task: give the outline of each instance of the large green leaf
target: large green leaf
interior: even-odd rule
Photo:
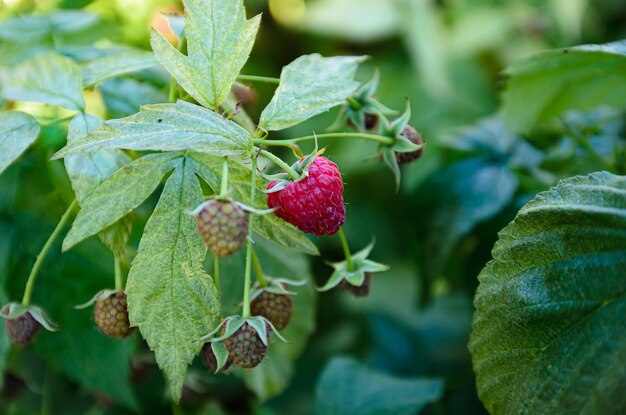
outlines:
[[[76,154],[68,155],[64,160],[66,169],[78,202],[82,205],[89,193],[118,170],[128,164],[132,159],[122,151],[116,149],[95,151],[85,154]],[[118,256],[123,255],[130,231],[131,223],[128,218],[124,218],[103,231],[99,235],[104,244]],[[80,113],[70,122],[67,139],[68,143],[73,142],[85,136],[92,130],[99,128],[102,124],[102,120],[91,115]]]
[[[300,231],[290,224],[272,214],[257,215],[254,221],[254,231],[263,237],[282,246],[313,255],[320,255],[317,247]],[[231,161],[229,171],[229,185],[230,195],[236,200],[246,204],[250,203],[250,183],[251,173],[250,169]],[[209,184],[215,192],[220,191],[222,160],[217,157],[197,153],[192,155],[196,172]],[[261,191],[267,187],[263,180],[259,180],[259,187],[255,199],[255,207],[259,209],[267,209],[267,195]]]
[[[260,15],[246,21],[245,12],[242,0],[183,0],[186,12],[185,33],[187,41],[188,58],[171,45],[156,31],[152,31],[152,47],[157,59],[189,94],[204,106],[217,110],[220,105],[226,98],[241,69],[247,60],[253,45],[260,21]]]
[[[0,23],[0,39],[16,42],[32,42],[39,39],[42,40],[50,37],[55,34],[69,34],[80,31],[92,26],[98,22],[98,16],[92,13],[79,10],[60,10],[51,13],[38,15],[22,15],[7,19]]]
[[[3,74],[1,87],[2,97],[8,100],[34,102],[55,105],[71,110],[83,111],[85,107],[85,101],[83,96],[81,75],[79,66],[71,60],[53,52],[38,55],[14,69]]]
[[[573,414],[624,413],[626,405],[626,326],[623,322],[626,311],[626,178],[604,172],[567,179],[547,192],[543,192],[521,209],[515,220],[502,231],[493,251],[493,259],[483,270],[479,277],[480,283],[475,299],[476,310],[470,344],[480,397],[492,414]]]
[[[424,244],[425,272],[429,278],[438,277],[444,269],[447,259],[458,242],[478,224],[498,214],[512,199],[517,188],[517,179],[506,165],[481,157],[474,157],[455,163],[436,173],[426,182],[419,192],[423,196],[421,211],[426,217],[427,234],[423,239]]]
[[[538,54],[509,68],[507,72],[510,78],[504,98],[504,111],[510,126],[516,131],[525,132],[529,131],[538,123],[561,115],[569,109],[589,110],[604,104],[625,110],[626,102],[623,98],[626,94],[626,40],[602,45],[587,45],[550,51]]]
[[[218,155],[242,155],[252,150],[252,140],[250,135],[245,129],[210,110],[179,100],[176,104],[160,104],[144,106],[139,113],[120,119],[107,121],[102,128],[94,131],[83,139],[70,143],[54,155],[54,158],[60,158],[73,153],[91,151],[97,149],[114,149],[171,151],[190,150]]]
[[[104,230],[118,221],[146,200],[159,184],[166,173],[174,168],[176,159],[180,157],[178,154],[159,153],[145,156],[132,162],[116,172],[91,191],[81,204],[81,209],[63,243],[63,250],[67,250],[86,238]]]
[[[154,66],[157,62],[152,53],[139,50],[129,50],[95,59],[86,64],[82,69],[83,82],[85,86],[89,86],[98,84],[107,79],[139,71]]]
[[[325,58],[318,54],[303,55],[282,69],[280,83],[271,101],[263,111],[260,120],[260,127],[269,130],[281,130],[304,121],[309,118],[344,102],[358,87],[359,83],[353,79],[359,63],[364,61],[366,57],[356,57],[350,56]]]
[[[338,357],[331,360],[323,371],[318,384],[316,394],[316,413],[320,415],[381,415],[385,414],[404,415],[413,415],[419,413],[426,405],[439,399],[443,394],[443,381],[436,379],[402,379],[374,371],[349,358]]]
[[[219,309],[219,298],[211,277],[203,270],[202,263],[207,251],[197,231],[194,217],[188,213],[204,200],[200,184],[191,165],[184,159],[180,159],[178,167],[167,181],[159,201],[147,224],[139,246],[138,254],[132,264],[126,288],[131,325],[138,326],[151,349],[155,351],[157,362],[168,380],[170,393],[174,401],[179,401],[187,367],[202,347],[202,343],[195,341],[213,330],[218,323]]]
[[[39,134],[40,128],[35,119],[28,114],[20,112],[0,112],[0,174],[29,147],[35,140]]]

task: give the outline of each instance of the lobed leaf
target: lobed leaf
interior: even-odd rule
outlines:
[[[626,328],[623,317],[626,309],[626,178],[604,172],[562,180],[556,187],[540,194],[521,209],[514,221],[501,231],[493,250],[493,260],[484,268],[479,277],[480,284],[474,301],[476,309],[470,343],[479,396],[492,414],[516,413],[521,414],[554,413],[575,414],[620,413],[626,408],[626,396],[623,392],[626,381]]]
[[[93,189],[81,203],[81,209],[63,243],[63,250],[65,251],[86,238],[104,230],[125,216],[147,199],[160,183],[164,175],[174,168],[181,155],[175,154],[160,153],[145,156],[130,163],[114,173],[106,180]]]
[[[303,55],[282,69],[280,83],[272,99],[262,113],[259,126],[267,130],[280,130],[293,126],[344,102],[359,87],[359,83],[353,79],[359,63],[363,62],[367,58],[350,56],[340,57],[323,57],[319,54]]]
[[[73,153],[86,152],[98,149],[113,149],[169,151],[179,151],[190,150],[222,156],[229,155],[244,155],[252,150],[252,140],[250,134],[240,126],[205,108],[181,100],[174,104],[156,104],[142,107],[139,113],[120,119],[107,121],[102,128],[92,132],[84,139],[70,143],[54,155],[53,158],[61,158]]]
[[[187,368],[203,345],[198,339],[218,325],[219,307],[219,298],[212,280],[202,267],[206,249],[197,231],[194,217],[187,213],[203,201],[202,189],[190,163],[181,158],[176,169],[167,181],[158,203],[145,228],[136,257],[132,264],[126,288],[130,319],[132,326],[138,326],[151,349],[155,351],[157,363],[164,373],[169,385],[170,394],[175,402],[179,401]]]
[[[77,64],[71,60],[53,52],[37,55],[11,71],[3,72],[1,90],[2,97],[7,100],[33,102],[55,105],[71,110],[84,111],[85,107],[80,69]]]
[[[0,112],[0,174],[28,148],[36,139],[39,133],[40,129],[35,118],[28,114],[20,112]]]
[[[152,53],[140,50],[131,50],[133,49],[95,59],[82,67],[83,85],[90,86],[98,84],[108,79],[135,72],[152,67],[158,63]]]

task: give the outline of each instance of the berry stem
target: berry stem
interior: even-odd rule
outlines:
[[[252,259],[252,245],[251,241],[253,228],[254,215],[250,215],[248,227],[248,236],[246,244],[246,257],[244,277],[244,286],[243,303],[242,318],[246,319],[250,317],[250,291]],[[251,187],[250,194],[250,206],[254,206],[255,199],[257,164],[257,158],[253,156],[252,160],[251,175],[251,179],[250,183]]]
[[[258,82],[267,83],[278,84],[280,83],[280,79],[278,78],[262,76],[240,74],[237,78],[238,80],[243,81]]]
[[[123,290],[124,286],[122,276],[121,262],[117,256],[114,256],[114,261],[115,283],[115,289],[118,290]]]
[[[67,223],[78,204],[75,199],[69,206],[63,215],[41,250],[37,257],[32,269],[29,275],[22,300],[22,304],[25,308],[30,304],[32,292],[38,273],[43,263],[43,262],[54,242],[61,232],[63,228]]]
[[[228,180],[229,170],[228,161],[228,157],[223,157],[222,171],[221,184],[219,197],[226,197],[228,190]]]
[[[348,132],[344,133],[332,133],[313,135],[305,136],[283,140],[277,140],[255,139],[253,141],[255,145],[262,145],[277,146],[292,147],[294,143],[318,139],[339,139],[352,138],[369,140],[386,145],[393,145],[395,141],[394,139],[390,137],[372,134],[352,132]]]
[[[267,287],[268,284],[264,277],[261,265],[255,250],[253,248],[252,250],[252,261],[255,271],[260,287]]]
[[[261,149],[260,154],[273,162],[278,166],[285,170],[293,180],[298,180],[300,177],[296,171],[294,170],[280,158],[270,152],[266,150]],[[266,140],[260,140],[264,142]],[[256,141],[258,140],[253,140]]]
[[[342,228],[340,228],[338,232],[340,239],[344,252],[348,268],[348,271],[352,272],[354,269],[354,264],[351,255],[348,243]]]
[[[213,267],[214,281],[215,287],[219,296],[220,292],[219,271],[219,257],[217,254],[213,253]]]

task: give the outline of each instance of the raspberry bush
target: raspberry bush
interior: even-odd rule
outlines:
[[[99,1],[11,1],[0,16],[0,413],[263,413],[376,414],[391,413],[620,413],[626,410],[623,394],[626,341],[623,319],[626,259],[626,156],[624,106],[626,51],[625,41],[570,47],[579,29],[532,34],[549,46],[569,46],[513,60],[511,49],[536,51],[537,43],[501,44],[497,36],[477,37],[485,15],[452,5],[413,1],[383,2],[326,2],[215,0],[182,0],[157,11],[156,0],[105,3]],[[489,84],[500,65],[509,67],[500,110]],[[316,36],[309,43],[293,41],[295,29],[346,38],[340,47]],[[360,44],[371,39],[380,29],[386,55]],[[153,14],[149,33],[141,28],[143,6]],[[524,21],[510,25],[528,31],[542,29]],[[525,14],[509,8],[496,20]],[[395,61],[404,46],[412,60]],[[470,121],[475,125],[450,133],[451,128]],[[396,24],[381,29],[386,15]],[[471,60],[461,64],[446,53]],[[334,25],[332,15],[346,20]]]

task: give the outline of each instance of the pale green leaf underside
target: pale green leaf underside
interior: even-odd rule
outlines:
[[[255,232],[264,238],[285,247],[313,255],[320,255],[317,247],[300,231],[290,224],[270,213],[256,216],[253,223]],[[229,195],[238,201],[248,205],[250,199],[250,181],[251,171],[244,166],[231,162],[229,170]],[[201,154],[194,154],[193,159],[196,172],[211,186],[214,191],[220,191],[222,161],[220,158]],[[267,209],[267,195],[261,191],[265,186],[261,182],[255,198],[255,208],[262,209]]]
[[[504,98],[504,111],[510,127],[515,131],[526,132],[530,130],[538,123],[562,115],[565,111],[573,109],[589,110],[601,105],[606,105],[626,109],[626,75],[626,40],[603,45],[586,45],[541,53],[512,66],[507,72],[511,76]]]
[[[493,260],[483,270],[479,277],[480,283],[475,299],[476,311],[470,343],[479,395],[492,414],[577,414],[622,413],[626,408],[626,327],[624,320],[626,309],[626,178],[603,172],[565,180],[551,190],[542,193],[520,210],[515,220],[502,231],[493,251]]]
[[[356,57],[350,56],[325,58],[318,54],[303,55],[282,69],[280,83],[271,101],[263,111],[260,120],[260,127],[269,130],[281,130],[297,124],[342,103],[358,88],[359,84],[353,79],[359,63],[363,62],[367,57]]]
[[[250,135],[245,129],[210,110],[184,101],[179,101],[174,104],[159,104],[143,106],[139,113],[120,119],[107,121],[102,128],[94,131],[83,139],[70,143],[54,155],[54,158],[61,158],[73,153],[86,152],[98,149],[114,149],[168,151],[181,151],[190,150],[222,156],[231,155],[242,155],[252,150],[252,141]]]
[[[157,62],[152,53],[139,50],[129,50],[123,52],[95,59],[86,64],[82,69],[83,82],[85,86],[91,86],[100,83],[105,80],[149,68],[157,64]]]
[[[76,63],[69,59],[55,53],[51,52],[38,55],[13,70],[6,72],[2,78],[1,92],[3,97],[8,100],[32,102],[55,105],[71,110],[83,111],[85,107],[80,69]]]
[[[439,399],[443,394],[443,381],[436,379],[400,379],[370,369],[354,360],[342,357],[332,359],[323,371],[318,384],[316,394],[316,413],[320,415],[383,415],[387,414],[402,415],[413,415],[419,413],[426,405]]]
[[[187,368],[201,348],[203,343],[195,341],[216,327],[219,311],[219,300],[211,277],[203,271],[202,264],[206,249],[196,229],[195,218],[187,213],[203,201],[200,184],[192,168],[185,159],[179,159],[179,164],[166,183],[159,201],[146,226],[137,255],[132,265],[126,288],[131,325],[138,327],[151,349],[155,351],[156,361],[168,380],[170,393],[174,401],[179,401]]]
[[[159,153],[148,155],[134,161],[117,171],[91,191],[81,204],[81,209],[63,243],[63,250],[67,250],[86,238],[100,232],[115,223],[133,210],[149,197],[159,184],[166,173],[174,168],[176,159],[181,156],[176,154]]]
[[[25,113],[19,112],[2,112],[0,115],[0,174],[27,149],[36,139],[39,133],[40,128],[35,119],[31,116]]]
[[[159,61],[187,92],[200,103],[208,108],[217,109],[226,98],[241,69],[249,57],[260,22],[260,15],[246,21],[244,6],[242,0],[184,0],[186,13],[185,34],[188,46],[188,57],[180,53],[157,32],[152,32],[152,46],[156,57]]]

